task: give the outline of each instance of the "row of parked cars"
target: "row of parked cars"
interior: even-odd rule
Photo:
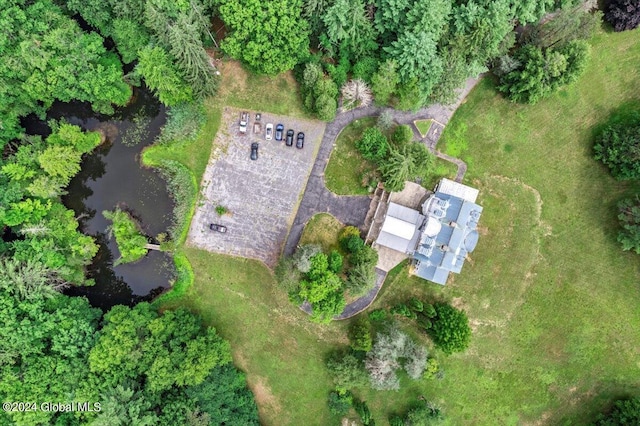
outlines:
[[[277,124],[275,131],[275,136],[273,133],[273,124],[269,122],[266,126],[265,140],[271,140],[274,135],[276,141],[282,141],[284,132],[284,124]],[[295,133],[293,129],[288,129],[286,133],[285,140],[285,144],[292,147]],[[296,138],[296,147],[301,150],[304,146],[305,133],[301,132],[298,132]]]
[[[296,136],[294,129],[288,129],[285,136],[284,129],[285,131],[284,125],[280,123],[276,125],[274,133],[274,127],[272,123],[267,123],[265,127],[265,139],[268,141],[273,140],[275,135],[275,141],[285,141],[286,146],[293,146],[295,135],[295,144],[298,149],[302,149],[304,146],[305,134],[302,132],[298,132]],[[240,113],[239,126],[239,132],[246,135],[250,117],[248,112],[244,111]],[[256,135],[260,134],[262,130],[261,123],[261,114],[256,112],[253,128],[253,133]],[[251,144],[251,150],[250,159],[254,161],[258,159],[258,153],[259,145],[256,141]]]

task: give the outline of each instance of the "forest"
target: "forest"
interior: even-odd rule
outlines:
[[[54,103],[84,102],[99,114],[108,115],[127,105],[138,88],[147,87],[175,115],[194,110],[218,92],[220,80],[216,59],[237,58],[250,73],[271,76],[291,70],[299,85],[299,100],[309,114],[330,122],[340,110],[373,103],[411,111],[436,102],[450,103],[467,78],[491,71],[498,91],[511,101],[534,104],[580,78],[589,57],[589,39],[605,17],[615,31],[635,29],[640,23],[640,9],[630,0],[613,0],[602,14],[595,3],[576,0],[185,0],[0,0],[0,219],[2,238],[0,242],[0,395],[3,401],[102,401],[101,411],[78,413],[0,411],[0,423],[77,425],[81,424],[244,425],[258,424],[258,409],[243,374],[232,365],[229,345],[213,328],[204,326],[198,316],[183,308],[160,312],[155,304],[118,305],[105,312],[91,306],[86,299],[61,294],[66,287],[93,285],[85,270],[99,250],[94,240],[80,231],[77,217],[61,200],[71,179],[80,171],[82,158],[103,143],[104,135],[85,131],[63,120],[49,121],[50,136],[28,135],[23,122],[28,116],[44,120]],[[635,153],[639,119],[635,113],[632,128],[622,129],[614,119],[599,135],[595,155],[620,179],[637,179],[638,169],[617,155],[618,144]],[[319,269],[296,274],[290,293],[296,302],[305,299],[318,282],[334,280],[330,257],[316,251],[306,260]],[[620,220],[624,228],[618,238],[624,249],[640,252],[638,197],[620,202]],[[132,240],[130,256],[123,256],[122,263],[145,255],[144,238],[125,219],[108,212],[117,238]],[[339,291],[317,321],[326,322],[345,302]],[[380,165],[390,185],[401,186],[403,179],[394,179],[392,166]],[[374,157],[375,143],[364,139],[362,150]],[[422,361],[420,375],[426,367],[427,355],[406,344]],[[366,261],[361,275],[369,282],[371,261]],[[357,83],[366,97],[348,95]],[[166,129],[176,136],[193,130],[186,128]],[[386,340],[407,340],[392,330]],[[348,356],[334,362],[336,372]],[[351,283],[357,288],[356,274],[350,272]],[[223,22],[223,32],[211,22]],[[427,417],[440,415],[429,408]]]

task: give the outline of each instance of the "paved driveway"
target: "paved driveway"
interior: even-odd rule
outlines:
[[[262,135],[253,135],[254,111],[250,113],[251,118],[246,135],[240,135],[238,129],[239,110],[232,108],[224,108],[221,127],[217,134],[212,155],[203,178],[200,200],[190,228],[188,240],[190,244],[210,251],[257,259],[272,267],[276,264],[291,225],[295,217],[300,200],[316,156],[325,127],[325,122],[262,114]],[[284,124],[285,130],[291,128],[305,133],[305,147],[301,150],[285,146],[284,142],[264,141],[264,128],[266,123],[278,123]],[[258,161],[250,161],[250,142],[260,142]],[[223,224],[229,229],[225,235],[210,231],[208,227],[210,223]],[[229,214],[219,216],[214,209],[220,204],[229,210]]]

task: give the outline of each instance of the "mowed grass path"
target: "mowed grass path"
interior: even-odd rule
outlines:
[[[474,90],[450,122],[448,130],[467,126],[461,135],[469,140],[462,157],[470,164],[466,182],[481,188],[480,202],[485,208],[481,221],[481,241],[462,271],[444,288],[408,277],[403,269],[384,288],[375,306],[387,306],[411,295],[445,298],[466,309],[475,332],[469,351],[446,358],[435,352],[445,372],[445,379],[405,383],[402,392],[357,391],[368,401],[377,424],[385,425],[388,414],[405,411],[421,395],[442,405],[450,425],[584,424],[614,398],[638,392],[640,382],[640,256],[622,252],[616,240],[615,201],[639,188],[612,180],[605,169],[591,159],[591,129],[622,103],[640,98],[640,31],[599,35],[595,38],[589,69],[577,84],[534,106],[514,105],[498,95],[487,79]],[[324,425],[339,424],[328,412],[325,398],[332,385],[323,365],[323,357],[336,346],[346,344],[345,323],[315,326],[275,287],[272,275],[261,263],[226,257],[188,248],[184,251],[193,265],[197,282],[179,303],[197,311],[231,343],[235,362],[247,373],[249,382],[256,395],[264,425]]]

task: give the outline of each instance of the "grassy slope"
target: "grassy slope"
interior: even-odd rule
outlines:
[[[198,249],[186,248],[185,252],[192,264],[195,275],[195,282],[183,299],[168,303],[164,307],[185,306],[201,315],[206,323],[214,326],[223,337],[230,341],[235,364],[247,373],[248,382],[258,401],[261,420],[266,425],[332,424],[338,422],[328,411],[325,401],[331,385],[322,361],[328,352],[338,343],[344,343],[345,324],[319,325],[309,322],[308,316],[290,303],[285,294],[277,289],[270,271],[260,262],[212,254]]]
[[[532,269],[528,270],[520,257],[501,256],[492,251],[501,249],[499,243],[493,245],[491,254],[483,256],[483,247],[487,247],[487,238],[483,238],[473,259],[477,267],[469,265],[450,290],[453,296],[460,296],[475,321],[480,321],[474,345],[469,354],[452,359],[449,376],[456,384],[455,389],[442,389],[451,416],[486,425],[494,415],[507,421],[531,421],[541,418],[554,425],[566,418],[583,421],[609,399],[638,388],[640,381],[637,374],[640,339],[639,257],[621,251],[616,240],[615,202],[630,188],[611,179],[603,168],[591,159],[591,129],[620,105],[637,97],[640,89],[640,31],[618,34],[600,34],[594,41],[593,58],[586,73],[577,84],[534,106],[513,105],[495,94],[490,81],[483,81],[456,114],[451,124],[466,123],[469,148],[463,156],[471,165],[467,179],[481,187],[485,209],[481,224],[491,232],[500,227],[514,228],[516,220],[530,214],[527,204],[514,208],[485,199],[496,190],[495,182],[521,182],[520,187],[532,193],[539,192],[541,204],[541,224],[534,229],[540,240]],[[494,276],[480,282],[473,278],[487,268],[493,268]],[[520,238],[528,239],[532,228],[517,229]],[[515,264],[528,273],[524,275],[506,271]],[[502,312],[510,311],[509,322],[500,321]],[[501,291],[490,295],[496,285]],[[504,240],[502,244],[513,244],[514,240]]]
[[[590,158],[590,129],[619,104],[636,96],[640,89],[640,54],[639,32],[601,35],[594,42],[593,60],[585,76],[575,86],[535,106],[512,105],[495,94],[489,81],[481,84],[459,110],[450,126],[460,121],[467,124],[468,149],[462,155],[471,164],[467,180],[481,189],[481,202],[484,206],[481,241],[464,271],[444,288],[409,278],[401,270],[391,285],[385,286],[376,307],[403,299],[405,294],[434,295],[451,299],[468,310],[475,332],[470,351],[441,360],[446,376],[443,380],[409,384],[401,393],[361,392],[370,403],[377,423],[384,425],[388,414],[406,409],[420,394],[442,404],[452,424],[531,424],[542,418],[543,423],[558,424],[567,419],[579,425],[611,398],[637,389],[640,385],[637,375],[640,343],[639,257],[621,252],[615,238],[614,204],[626,188],[610,179],[604,170]],[[343,323],[320,326],[313,325],[275,289],[272,276],[262,264],[186,249],[195,271],[195,284],[180,302],[195,309],[232,344],[235,360],[246,372],[259,402],[264,424],[338,424],[327,411],[325,400],[330,384],[321,359],[338,341],[345,342]],[[254,108],[250,103],[236,106]]]

